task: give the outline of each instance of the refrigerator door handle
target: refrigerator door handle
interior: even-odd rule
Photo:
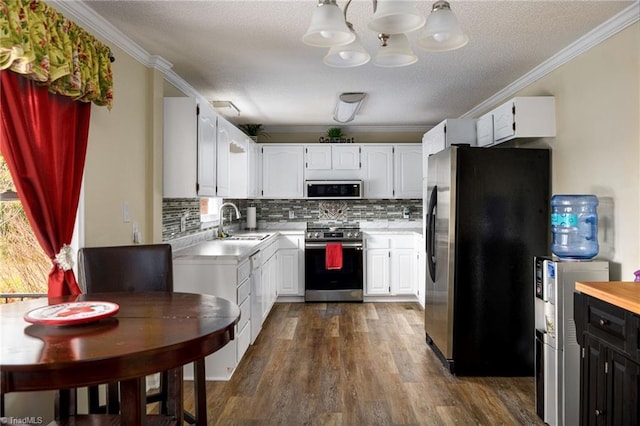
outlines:
[[[435,261],[435,216],[437,204],[437,186],[434,186],[430,195],[427,213],[427,220],[428,220],[426,228],[427,232],[426,245],[427,263],[430,277],[433,282],[436,282],[435,271],[436,266]]]

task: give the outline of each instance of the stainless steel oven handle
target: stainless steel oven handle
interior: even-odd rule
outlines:
[[[325,249],[328,243],[324,242],[306,242],[305,245],[305,249]],[[363,246],[363,244],[358,242],[344,242],[346,243],[341,243],[343,248],[354,248],[358,250],[362,250]]]

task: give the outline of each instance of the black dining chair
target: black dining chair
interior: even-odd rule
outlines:
[[[173,266],[171,244],[147,244],[141,245],[81,248],[78,253],[78,274],[80,287],[87,293],[116,292],[173,291]],[[111,383],[107,385],[106,405],[101,405],[99,401],[99,391],[97,386],[89,388],[89,412],[115,414],[119,413],[118,383]],[[187,412],[183,413],[188,423],[194,424],[202,412],[206,413],[206,401],[198,395],[205,395],[203,387],[205,383],[204,360],[195,361],[196,407],[196,417]],[[147,403],[160,403],[160,414],[167,414],[168,382],[168,372],[160,372],[160,387],[158,392],[147,394]]]

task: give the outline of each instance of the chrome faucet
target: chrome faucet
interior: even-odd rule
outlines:
[[[234,208],[235,210],[236,215],[236,219],[240,219],[241,215],[239,210],[237,206],[234,204],[230,202],[225,202],[220,206],[219,211],[219,217],[218,236],[219,238],[223,238],[225,236],[223,226],[223,214],[222,214],[224,207],[230,206]]]

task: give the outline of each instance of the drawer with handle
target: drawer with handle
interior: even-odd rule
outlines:
[[[630,354],[631,350],[630,344],[636,341],[629,335],[630,327],[629,321],[631,320],[628,312],[623,309],[608,303],[592,297],[587,297],[586,315],[586,327],[588,332],[595,336],[604,340],[614,347],[620,350]]]

